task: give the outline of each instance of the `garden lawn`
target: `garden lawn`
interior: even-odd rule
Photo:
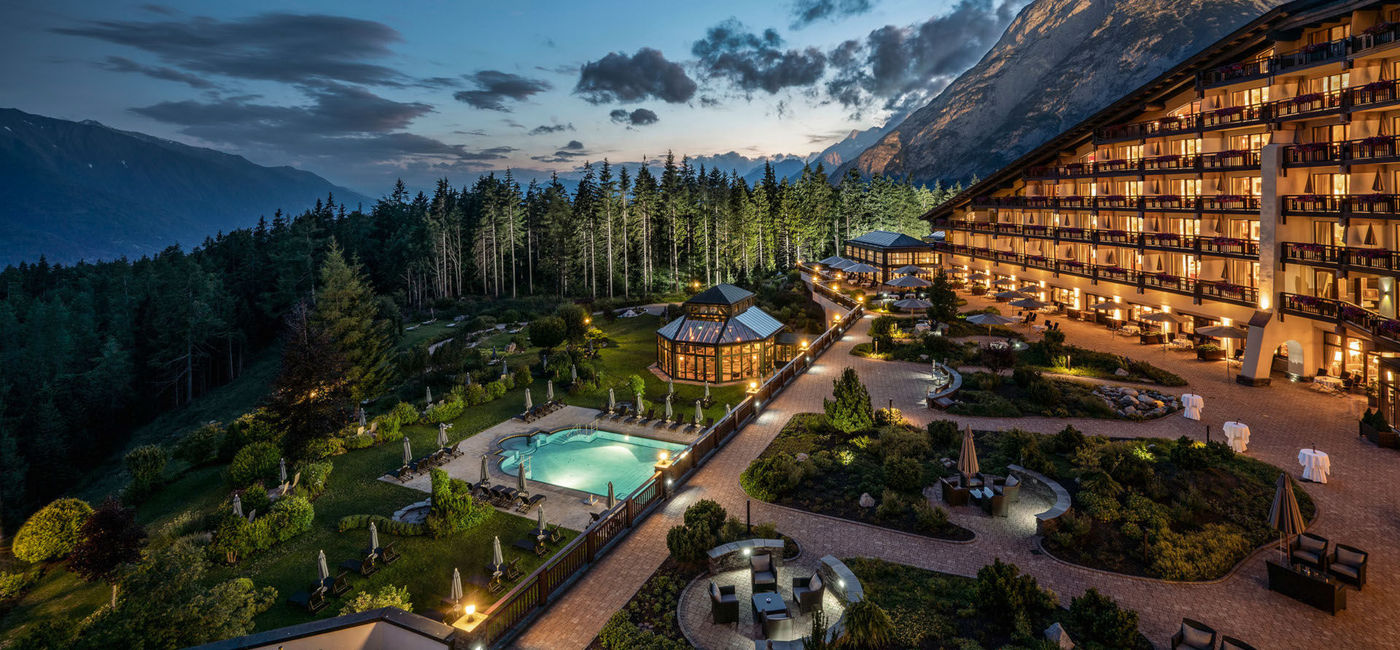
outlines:
[[[655,408],[659,417],[664,411],[664,400],[668,389],[667,382],[657,377],[648,367],[656,363],[656,332],[662,325],[660,316],[643,315],[631,318],[620,318],[611,323],[595,321],[594,325],[601,329],[608,338],[609,346],[598,351],[598,358],[604,375],[600,386],[592,390],[566,394],[563,386],[556,385],[556,395],[569,404],[598,409],[606,407],[609,386],[614,388],[616,400],[630,402],[636,399],[628,386],[628,378],[634,374],[641,377],[646,385],[645,398],[649,408]],[[718,419],[724,415],[725,405],[736,406],[746,397],[746,385],[741,383],[724,386],[710,385],[712,405],[704,410],[706,416]],[[688,419],[693,418],[695,401],[703,397],[704,386],[677,382],[675,386],[676,395],[672,403],[675,414]],[[542,399],[543,393],[537,389],[535,396]]]

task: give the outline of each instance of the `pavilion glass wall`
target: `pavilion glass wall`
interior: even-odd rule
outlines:
[[[726,345],[705,345],[671,341],[659,337],[658,342],[659,366],[672,378],[691,381],[727,382],[762,376],[764,370],[772,365],[772,347],[765,341],[760,341]]]

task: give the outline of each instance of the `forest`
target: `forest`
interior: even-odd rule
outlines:
[[[796,180],[776,179],[770,167],[757,184],[668,155],[659,169],[584,165],[582,178],[572,192],[558,180],[521,186],[510,174],[483,176],[470,186],[454,187],[444,178],[431,194],[410,194],[401,181],[367,211],[336,203],[332,195],[298,216],[278,212],[251,228],[216,234],[189,252],[172,246],[154,257],[59,266],[41,260],[0,270],[0,514],[8,531],[34,509],[79,483],[85,472],[125,446],[134,428],[238,378],[255,358],[277,344],[292,308],[315,295],[321,267],[333,245],[363,269],[375,296],[372,308],[401,335],[405,320],[438,311],[462,313],[497,299],[543,297],[602,304],[644,301],[653,296],[676,295],[684,285],[738,280],[788,267],[797,260],[831,255],[845,239],[879,228],[921,235],[927,228],[917,217],[961,188],[919,187],[881,177],[865,180],[853,174],[833,185],[820,165],[807,168]]]

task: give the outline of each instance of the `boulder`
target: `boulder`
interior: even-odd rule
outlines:
[[[875,501],[872,496],[868,493],[863,493],[859,499],[859,505],[863,508],[869,508],[875,506]]]
[[[1123,377],[1129,376],[1130,373],[1125,369],[1119,367],[1114,373],[1116,376]]]
[[[798,462],[802,462],[808,460],[809,456],[807,455],[809,454],[798,452],[795,457]]]

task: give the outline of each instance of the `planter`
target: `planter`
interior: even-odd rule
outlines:
[[[1400,435],[1393,430],[1383,430],[1377,429],[1363,422],[1358,422],[1359,434],[1378,446],[1383,448],[1400,449]]]
[[[1225,359],[1226,353],[1224,349],[1212,350],[1202,350],[1198,349],[1196,352],[1198,359],[1204,361],[1212,361]]]

